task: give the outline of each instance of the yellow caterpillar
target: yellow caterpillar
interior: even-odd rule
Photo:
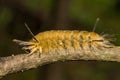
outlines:
[[[30,54],[37,53],[41,54],[46,53],[48,53],[50,51],[67,50],[80,50],[89,51],[93,51],[97,49],[109,48],[114,47],[110,42],[110,41],[105,38],[104,35],[102,36],[94,32],[83,31],[73,30],[50,30],[52,31],[48,31],[42,32],[40,33],[35,36],[34,37],[34,38],[28,41],[23,41],[14,39],[13,41],[19,43],[19,45],[21,45],[24,47],[21,49],[29,50],[30,52]]]
[[[110,43],[109,39],[106,38],[106,35],[100,35],[94,32],[96,25],[99,20],[99,18],[97,18],[94,28],[92,32],[85,31],[71,30],[54,30],[42,32],[38,34],[35,37],[34,35],[31,31],[27,25],[28,24],[24,24],[26,25],[26,27],[33,37],[34,38],[28,41],[23,41],[15,39],[13,41],[19,44],[20,45],[22,45],[24,50],[29,50],[30,54],[36,53],[40,54],[47,53],[54,51],[59,52],[57,51],[63,50],[61,51],[65,50],[72,51],[70,50],[84,51],[92,51],[101,50],[101,49],[114,47],[114,45]]]

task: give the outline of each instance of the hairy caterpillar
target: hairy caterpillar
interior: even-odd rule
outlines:
[[[75,30],[72,31],[68,30],[50,30],[52,31],[48,31],[37,34],[32,40],[28,41],[23,41],[14,39],[13,41],[17,42],[20,45],[25,46],[21,49],[29,50],[30,52],[30,54],[35,53],[40,53],[38,54],[46,53],[53,50],[62,50],[66,49],[67,50],[72,49],[76,50],[79,49],[83,50],[87,50],[91,51],[96,49],[109,48],[114,46],[108,41],[110,40],[105,39],[104,36],[101,36],[94,32],[81,31]]]
[[[22,45],[24,50],[29,50],[30,52],[30,54],[36,53],[43,54],[41,53],[46,53],[50,51],[67,50],[73,49],[74,50],[92,51],[93,51],[101,49],[114,47],[114,45],[110,43],[109,39],[106,39],[105,35],[100,35],[94,32],[83,31],[73,30],[54,30],[42,32],[38,34],[35,37],[34,35],[30,30],[28,26],[26,24],[26,26],[31,34],[32,34],[33,37],[34,38],[28,41],[23,41],[15,39],[13,41],[19,44],[20,45]]]

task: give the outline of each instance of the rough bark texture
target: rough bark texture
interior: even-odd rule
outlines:
[[[99,50],[95,52],[85,51],[76,50],[75,52],[75,50],[65,51],[67,50],[63,51],[58,51],[46,53],[43,53],[40,57],[39,55],[35,53],[31,55],[27,54],[23,54],[15,55],[14,57],[14,55],[6,57],[1,57],[0,60],[0,76],[1,78],[6,75],[12,73],[16,72],[21,71],[27,70],[33,68],[38,68],[36,67],[51,63],[57,61],[73,60],[95,60],[110,61],[115,61],[120,62],[120,47],[116,47],[112,48],[108,48],[103,50]]]

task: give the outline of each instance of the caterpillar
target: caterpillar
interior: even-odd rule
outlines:
[[[24,41],[15,39],[13,41],[17,43],[22,46],[23,46],[22,49],[27,50],[29,50],[29,54],[37,53],[41,55],[41,54],[50,52],[50,51],[67,50],[76,50],[89,51],[93,51],[100,50],[106,48],[111,48],[115,46],[111,43],[110,43],[109,39],[107,39],[105,35],[100,35],[94,32],[83,31],[75,30],[49,30],[51,31],[47,31],[39,33],[35,36],[31,33],[33,37],[32,39],[28,41]],[[28,30],[30,31],[29,27]]]

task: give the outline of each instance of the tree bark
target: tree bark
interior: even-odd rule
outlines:
[[[76,50],[67,50],[57,51],[53,51],[46,53],[42,53],[39,57],[39,54],[35,53],[31,54],[33,55],[28,54],[24,54],[14,55],[6,57],[1,57],[0,60],[0,76],[1,78],[6,75],[12,73],[18,72],[19,71],[23,71],[33,68],[38,68],[36,67],[51,63],[57,61],[75,60],[95,60],[110,61],[115,61],[120,62],[120,47],[116,47],[112,48],[106,48],[102,50],[93,51],[91,52],[92,51]]]

